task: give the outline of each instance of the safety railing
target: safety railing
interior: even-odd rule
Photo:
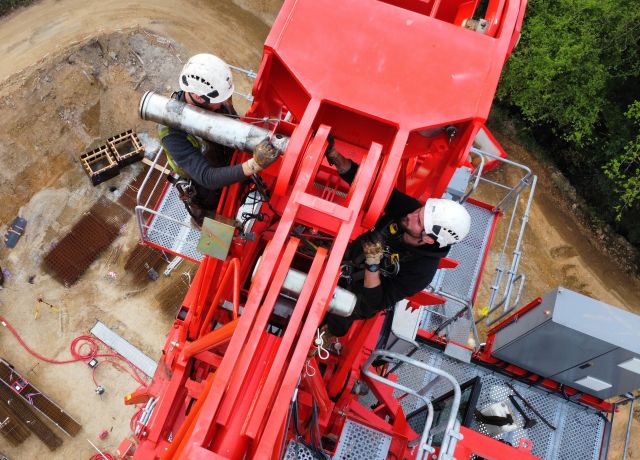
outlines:
[[[200,231],[192,226],[190,217],[185,207],[178,197],[175,188],[162,179],[171,171],[166,161],[159,164],[163,153],[162,146],[156,152],[149,169],[137,192],[135,212],[140,237],[146,243],[191,260],[199,261],[202,255],[195,250],[200,236]],[[165,206],[166,210],[162,210],[162,204],[173,202],[172,206]],[[153,179],[154,170],[163,172]],[[153,201],[159,197],[157,202]]]
[[[254,81],[258,74],[252,70],[245,69],[243,68],[228,64],[233,71],[242,75],[252,82]],[[234,90],[234,94],[235,94],[244,98],[250,102],[253,102],[254,98],[250,93],[244,93]]]
[[[427,406],[428,413],[424,429],[420,438],[416,460],[427,459],[435,450],[431,445],[429,436],[434,416],[434,409],[430,398],[410,388],[400,384],[369,370],[370,366],[376,358],[380,357],[411,365],[432,373],[449,381],[453,388],[454,396],[437,460],[448,460],[455,449],[456,442],[459,437],[459,424],[456,419],[461,399],[461,391],[460,386],[454,377],[448,373],[402,354],[382,349],[373,351],[368,359],[362,367],[362,373],[371,379],[423,400]]]
[[[476,323],[486,319],[487,325],[493,324],[505,316],[516,307],[520,300],[526,279],[524,274],[517,271],[522,257],[522,243],[525,229],[528,221],[537,182],[537,176],[526,166],[499,156],[473,147],[469,154],[478,158],[479,162],[471,176],[473,182],[463,199],[467,199],[472,193],[478,193],[481,185],[493,187],[505,192],[493,206],[493,212],[509,215],[509,223],[502,245],[495,270],[494,280],[490,288],[490,294],[486,309]],[[483,169],[486,159],[494,160],[521,173],[515,185],[511,186],[491,180],[483,175]],[[524,193],[526,197],[523,213],[518,212]],[[519,226],[518,231],[513,227]],[[510,255],[506,254],[510,249]]]

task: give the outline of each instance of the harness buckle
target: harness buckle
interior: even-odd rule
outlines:
[[[345,263],[340,266],[340,275],[339,277],[348,281],[349,282],[351,282],[353,271],[353,266],[347,263]]]

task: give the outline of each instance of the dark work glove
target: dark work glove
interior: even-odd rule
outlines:
[[[278,157],[279,153],[275,147],[270,143],[268,139],[263,139],[255,148],[253,152],[253,158],[256,164],[262,169],[266,168],[274,162]]]
[[[380,241],[373,242],[369,240],[365,239],[362,242],[363,253],[365,257],[365,265],[379,265],[381,261],[384,254],[384,248],[382,242]]]

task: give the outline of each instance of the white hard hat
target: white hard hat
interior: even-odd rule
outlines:
[[[423,221],[426,234],[435,236],[440,248],[445,246],[459,242],[466,237],[470,230],[471,218],[468,212],[460,203],[445,199],[441,199],[429,198],[423,209]]]
[[[184,66],[180,74],[179,83],[182,90],[205,98],[210,103],[219,103],[229,99],[233,93],[234,87],[230,68],[223,60],[211,54],[202,53],[192,56]]]

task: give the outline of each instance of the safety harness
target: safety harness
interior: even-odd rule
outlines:
[[[169,165],[177,177],[168,176],[168,180],[176,187],[180,198],[184,203],[186,208],[189,213],[197,222],[201,222],[203,215],[203,205],[198,201],[196,184],[187,172],[179,166],[164,143],[164,139],[169,135],[171,131],[169,127],[162,125],[158,125],[158,135]],[[197,151],[201,152],[209,162],[216,167],[229,165],[233,151],[227,147],[201,140],[197,137],[189,133],[185,133],[187,139]],[[225,104],[220,108],[219,113],[230,115],[237,115],[231,104]],[[171,98],[181,101],[185,101],[184,91],[178,91],[171,94]]]

